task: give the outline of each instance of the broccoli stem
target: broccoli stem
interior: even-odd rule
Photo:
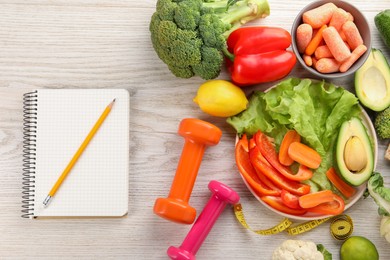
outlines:
[[[216,0],[212,2],[204,2],[202,7],[214,9],[214,11],[220,18],[225,24],[235,25],[235,29],[241,25],[252,20],[268,15],[270,14],[269,6],[267,0],[240,0],[228,7],[228,5],[231,0]]]

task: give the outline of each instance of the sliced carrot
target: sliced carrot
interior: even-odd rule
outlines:
[[[262,155],[263,159],[265,158],[268,162],[268,163],[273,166],[267,168],[273,168],[278,172],[288,179],[294,181],[301,181],[309,179],[312,176],[298,175],[293,173],[289,167],[283,165],[279,162],[278,155],[273,144],[267,136],[260,131],[259,131],[255,134],[254,138],[256,142],[256,146]]]
[[[290,157],[288,154],[288,148],[292,142],[300,142],[301,138],[299,134],[294,130],[289,130],[284,136],[280,146],[278,158],[279,158],[280,163],[286,166],[290,166],[294,162]]]
[[[346,183],[345,181],[340,178],[333,167],[331,167],[326,173],[326,175],[330,182],[347,198],[349,198],[353,196],[356,192],[355,188]]]
[[[320,191],[303,195],[299,197],[299,203],[300,207],[305,208],[312,208],[319,205],[323,203],[330,202],[334,200],[334,195],[332,191],[330,190],[322,190]]]
[[[306,145],[302,143],[298,142],[295,142],[291,143],[288,149],[288,155],[295,161],[310,168],[314,169],[318,168],[321,162],[321,157],[318,152]]]
[[[322,35],[324,30],[328,27],[327,26],[325,23],[316,33],[308,45],[305,50],[305,54],[310,56],[314,53],[316,49],[319,45],[320,44],[323,37]]]

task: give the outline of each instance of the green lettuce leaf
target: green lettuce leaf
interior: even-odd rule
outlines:
[[[332,260],[332,254],[326,249],[324,245],[320,244],[317,244],[317,250],[323,254],[324,258],[324,260]]]
[[[274,138],[277,150],[284,135],[288,129],[294,129],[302,136],[302,142],[307,144],[314,149],[321,155],[322,159],[321,165],[315,172],[311,181],[315,183],[322,189],[330,189],[331,185],[327,178],[325,173],[334,163],[334,153],[333,149],[338,133],[340,125],[345,121],[354,116],[359,116],[361,112],[356,96],[342,88],[322,81],[314,81],[307,79],[290,78],[281,82],[275,87],[265,93],[257,91],[254,92],[250,99],[248,109],[235,116],[228,118],[227,122],[236,130],[239,135],[246,134],[250,137],[259,130]]]
[[[383,178],[380,173],[376,172],[375,171],[368,181],[367,185],[367,189],[369,193],[369,194],[374,200],[378,206],[378,214],[384,216],[390,216],[390,188],[384,186],[384,183]]]

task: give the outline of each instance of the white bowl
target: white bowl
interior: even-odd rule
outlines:
[[[273,208],[264,202],[256,193],[250,186],[242,175],[240,174],[243,180],[247,187],[256,199],[260,200],[260,203],[270,210],[284,217],[300,221],[306,221],[326,218],[331,216],[329,215],[322,215],[314,213],[308,212],[300,216],[288,214],[277,210]],[[374,161],[374,171],[377,164],[378,145],[375,129],[369,116],[363,108],[363,107],[359,105],[361,109],[362,113],[361,114],[361,118],[363,123],[366,127],[368,132],[369,137],[373,143]],[[361,198],[365,191],[367,183],[365,183],[355,188],[358,191],[350,198],[345,202],[345,207],[344,212],[351,207]],[[264,91],[266,92],[276,86],[274,86]],[[238,140],[238,136],[236,136],[236,144]]]

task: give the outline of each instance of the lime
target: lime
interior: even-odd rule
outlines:
[[[342,245],[340,249],[340,254],[341,260],[375,260],[379,259],[378,251],[377,250],[375,246],[371,241],[364,237],[358,236],[353,236],[349,238],[342,244]]]
[[[243,90],[229,81],[221,80],[209,80],[202,84],[199,88],[197,92],[197,96],[192,100],[198,104],[202,111],[206,113],[214,116],[223,117],[227,117],[235,115],[247,108],[248,101],[245,94]]]

